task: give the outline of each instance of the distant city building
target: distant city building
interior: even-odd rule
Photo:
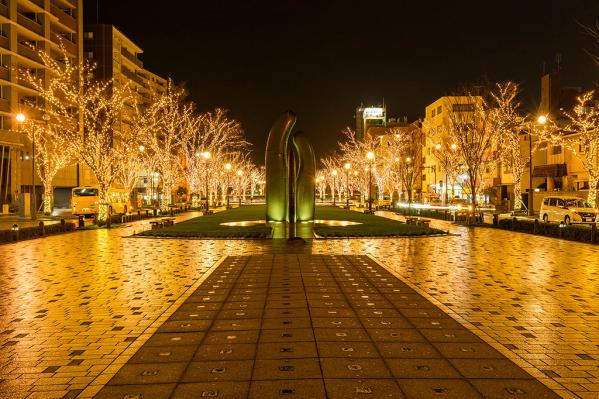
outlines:
[[[58,55],[61,40],[69,56],[78,62],[82,57],[82,29],[83,25],[82,0],[0,0],[0,205],[9,205],[18,201],[18,194],[31,192],[32,185],[31,176],[32,159],[31,144],[25,136],[13,130],[16,114],[22,112],[29,118],[36,119],[42,117],[34,109],[40,101],[36,91],[18,78],[18,69],[27,68],[37,76],[43,77],[45,68],[35,49],[43,50]],[[72,186],[80,184],[77,165],[63,169],[56,177],[54,183],[57,188],[57,205]],[[35,184],[37,188],[37,204],[41,204],[41,183],[36,175]]]
[[[358,139],[363,139],[366,133],[370,127],[385,127],[386,123],[386,110],[385,106],[370,106],[366,107],[362,106],[357,107],[355,113],[355,121],[356,125],[355,130]]]

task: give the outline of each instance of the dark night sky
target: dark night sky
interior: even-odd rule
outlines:
[[[261,163],[268,130],[273,120],[286,109],[293,109],[298,116],[297,128],[304,130],[312,137],[318,156],[333,149],[344,126],[353,125],[353,111],[361,103],[380,103],[385,99],[389,116],[407,115],[410,120],[422,117],[426,105],[463,83],[486,78],[492,81],[511,79],[523,83],[523,101],[533,109],[538,103],[540,78],[544,61],[548,70],[555,68],[555,53],[562,53],[562,81],[564,85],[594,88],[599,80],[599,71],[584,50],[595,50],[592,41],[584,35],[578,23],[589,25],[599,19],[599,0],[404,1],[323,1],[278,0],[274,1],[176,0],[165,2],[142,0],[85,0],[87,22],[113,23],[144,49],[143,61],[148,69],[163,76],[172,76],[178,84],[184,82],[202,111],[221,106],[231,110],[231,115],[242,123],[249,141],[255,143],[254,158]]]

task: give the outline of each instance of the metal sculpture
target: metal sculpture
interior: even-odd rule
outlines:
[[[314,219],[315,196],[315,174],[316,164],[313,150],[305,134],[299,132],[291,133],[296,121],[296,115],[291,111],[286,111],[273,125],[269,133],[266,150],[266,220],[282,222],[310,221]]]

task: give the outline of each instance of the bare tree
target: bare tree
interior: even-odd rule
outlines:
[[[393,166],[392,173],[395,177],[395,180],[400,182],[407,194],[407,200],[409,204],[412,203],[414,187],[419,179],[424,165],[422,163],[422,148],[425,136],[422,129],[415,123],[405,127],[397,127],[389,129],[387,145],[384,151],[386,154],[386,163]]]
[[[500,140],[497,113],[491,92],[486,90],[483,97],[474,90],[468,87],[462,95],[450,97],[451,108],[448,113],[449,124],[447,133],[450,141],[456,145],[456,151],[468,177],[465,183],[470,192],[473,212],[477,206],[477,197],[482,186],[482,174],[486,166],[495,163],[499,157],[498,145]],[[497,85],[498,89],[502,85]]]
[[[589,191],[586,199],[593,208],[597,205],[597,193],[599,182],[599,105],[594,98],[594,91],[589,91],[578,97],[576,105],[572,113],[565,113],[567,122],[565,127],[561,127],[551,120],[546,124],[547,128],[541,131],[542,138],[554,145],[560,145],[567,148],[579,159],[583,166],[588,172],[588,179]]]
[[[104,223],[108,216],[109,190],[116,177],[114,165],[117,155],[113,143],[118,143],[119,131],[114,128],[118,123],[127,101],[130,97],[130,91],[127,85],[117,85],[111,80],[100,81],[94,77],[95,66],[88,62],[73,62],[68,56],[63,46],[58,58],[40,49],[38,53],[46,69],[45,73],[46,79],[38,76],[29,69],[20,70],[20,77],[34,88],[43,101],[40,111],[46,113],[54,124],[60,126],[61,134],[77,159],[89,168],[98,182],[99,188],[99,212],[97,217],[100,224]]]
[[[59,125],[53,124],[50,120],[40,121],[33,119],[27,119],[26,123],[19,125],[19,129],[26,133],[30,141],[35,142],[35,155],[36,159],[35,168],[44,188],[43,199],[43,210],[46,215],[51,214],[54,204],[53,182],[56,175],[59,171],[73,163],[74,159],[72,148],[66,140]],[[48,115],[44,114],[45,118],[48,119]]]

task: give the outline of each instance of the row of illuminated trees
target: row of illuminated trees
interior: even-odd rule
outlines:
[[[247,191],[250,196],[263,188],[263,169],[257,167],[248,159],[249,147],[238,122],[230,118],[225,110],[219,109],[209,112],[198,112],[194,103],[186,100],[186,91],[169,81],[164,91],[152,92],[148,100],[140,101],[141,97],[129,84],[113,80],[100,80],[95,77],[95,66],[89,62],[79,63],[72,61],[64,50],[58,59],[43,51],[38,52],[45,66],[45,77],[39,77],[27,70],[19,71],[21,79],[38,91],[39,104],[19,113],[17,120],[19,130],[26,133],[34,145],[35,169],[44,187],[44,212],[50,212],[53,205],[53,180],[60,170],[75,163],[83,164],[91,171],[99,187],[99,222],[105,220],[108,214],[109,190],[116,185],[123,187],[132,195],[143,172],[160,187],[160,208],[166,210],[173,201],[175,190],[181,185],[187,186],[188,196],[197,207],[202,196],[207,204],[226,201],[233,189],[243,197]]]
[[[569,150],[577,157],[588,172],[589,188],[587,200],[594,207],[597,203],[597,187],[599,180],[599,104],[591,91],[580,96],[572,110],[558,115],[526,114],[519,99],[519,86],[511,81],[487,87],[480,86],[462,89],[459,95],[446,97],[449,103],[442,122],[428,117],[421,126],[418,122],[408,126],[390,128],[381,136],[366,135],[363,139],[358,139],[354,131],[346,129],[336,152],[322,160],[322,167],[316,179],[317,189],[322,197],[327,189],[338,195],[360,191],[362,200],[372,197],[371,190],[376,190],[378,199],[386,194],[406,192],[408,203],[413,200],[412,193],[424,169],[432,167],[424,164],[423,157],[427,141],[434,144],[431,152],[448,181],[452,188],[461,175],[464,187],[469,194],[474,210],[477,204],[477,198],[484,188],[483,174],[502,165],[512,171],[514,183],[515,210],[523,208],[522,195],[522,180],[535,152],[544,150],[552,146],[561,146]],[[338,178],[346,165],[350,165],[344,178]]]

